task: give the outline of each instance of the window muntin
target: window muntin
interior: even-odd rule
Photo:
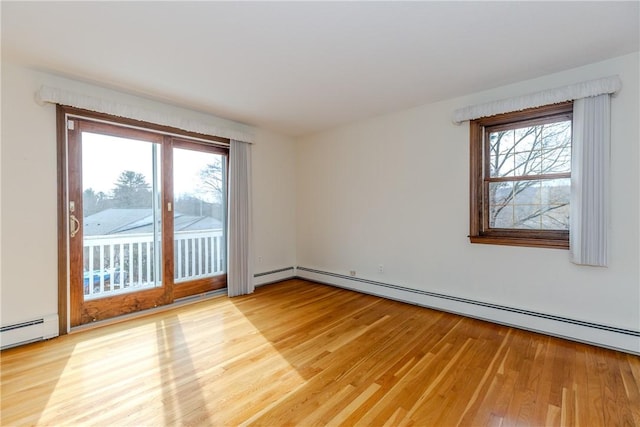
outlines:
[[[475,243],[489,243],[534,246],[568,247],[569,210],[570,192],[572,103],[549,106],[475,120],[471,122],[471,241]]]

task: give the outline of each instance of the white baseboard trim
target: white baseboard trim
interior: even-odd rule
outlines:
[[[254,274],[254,286],[260,286],[281,281],[293,278],[296,276],[295,267],[288,267],[265,272],[259,273]]]
[[[295,269],[297,277],[364,293],[457,314],[567,339],[640,355],[640,331],[630,330],[520,309],[447,295],[413,289],[391,284],[353,277],[299,266]]]

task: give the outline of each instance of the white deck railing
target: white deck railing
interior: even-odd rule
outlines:
[[[87,299],[96,298],[159,286],[161,282],[158,277],[162,262],[161,253],[155,254],[152,233],[141,234],[86,236],[84,240],[84,294]],[[222,230],[181,231],[174,234],[174,279],[175,283],[201,278],[210,277],[224,272],[226,264],[225,251]]]

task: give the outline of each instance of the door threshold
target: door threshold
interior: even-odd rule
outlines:
[[[111,318],[93,322],[73,327],[71,327],[67,334],[71,334],[106,326],[116,324],[170,310],[184,306],[193,304],[226,295],[228,289],[226,288],[216,290],[181,298],[174,301],[173,303],[122,315]]]

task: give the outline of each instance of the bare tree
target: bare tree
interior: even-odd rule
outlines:
[[[200,192],[208,195],[210,200],[220,203],[223,199],[224,184],[223,179],[222,157],[217,156],[213,162],[206,165],[200,172]]]
[[[489,169],[491,181],[489,185],[489,197],[490,203],[489,216],[490,226],[500,228],[508,223],[507,228],[527,228],[568,229],[568,190],[567,179],[570,175],[571,151],[571,121],[560,122],[492,132],[489,139]]]

